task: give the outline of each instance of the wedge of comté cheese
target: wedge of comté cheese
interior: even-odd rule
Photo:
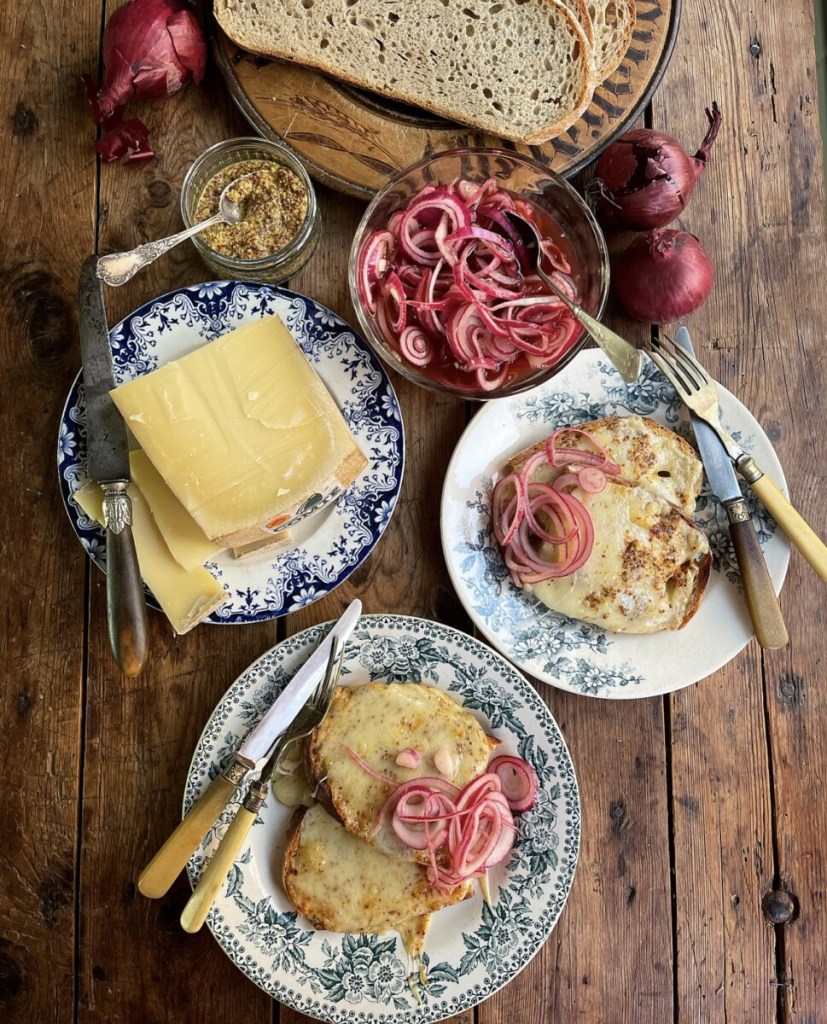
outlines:
[[[111,396],[154,467],[208,537],[221,546],[237,548],[268,537],[336,499],[368,464],[352,437],[342,413],[280,318],[274,315],[248,323],[174,361],[114,389]]]
[[[138,486],[133,481],[128,489],[133,505],[133,532],[139,566],[142,576],[178,635],[186,633],[225,602],[227,595],[220,583],[202,565],[187,570],[173,557]],[[74,499],[85,514],[102,525],[102,490],[97,483],[91,482],[75,492]]]

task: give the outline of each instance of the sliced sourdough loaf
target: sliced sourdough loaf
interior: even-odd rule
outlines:
[[[593,45],[594,33],[587,0],[561,0],[564,4],[572,12],[584,31],[590,44]],[[593,60],[595,55],[593,51]]]
[[[598,84],[611,74],[617,67],[624,56],[631,40],[636,18],[636,7],[635,0],[587,0],[587,8],[592,27],[593,60]]]
[[[393,99],[418,105],[446,117],[516,141],[537,144],[558,135],[577,120],[589,102],[594,84],[590,44],[581,23],[560,0],[395,0],[213,0],[217,23],[236,44],[251,52],[299,63]]]

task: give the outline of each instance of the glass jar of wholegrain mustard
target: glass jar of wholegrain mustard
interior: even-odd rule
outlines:
[[[280,283],[297,273],[311,257],[319,240],[321,225],[317,200],[311,180],[298,158],[285,146],[274,141],[251,137],[227,140],[211,146],[191,166],[184,180],[181,192],[181,214],[187,228],[217,212],[219,195],[225,186],[237,178],[241,179],[230,195],[244,208],[244,219],[236,225],[219,225],[193,237],[192,242],[207,265],[224,278]]]

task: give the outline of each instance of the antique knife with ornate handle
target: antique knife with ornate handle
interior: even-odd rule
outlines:
[[[197,848],[244,778],[264,761],[278,738],[293,722],[324,674],[334,642],[343,644],[351,634],[361,613],[362,605],[358,599],[352,602],[313,653],[298,671],[278,698],[244,740],[229,766],[217,776],[142,872],[138,881],[139,892],[151,898],[159,898],[165,894]]]
[[[759,645],[767,649],[777,649],[788,645],[788,635],[779,604],[749,512],[730,459],[715,431],[706,423],[690,411],[691,421],[706,474],[713,492],[720,500],[726,513],[748,607]],[[675,338],[676,343],[694,355],[690,334],[686,327],[680,327]]]
[[[145,597],[132,534],[132,503],[127,491],[130,479],[128,438],[126,426],[110,395],[115,385],[102,288],[96,273],[98,258],[94,255],[87,258],[81,270],[78,293],[80,338],[86,410],[88,475],[103,488],[103,513],[106,535],[107,587],[107,614],[110,643],[115,660],[126,675],[137,676],[143,668],[148,654],[148,633]]]

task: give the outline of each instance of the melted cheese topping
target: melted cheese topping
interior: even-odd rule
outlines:
[[[595,538],[592,553],[583,567],[571,575],[525,587],[551,609],[575,618],[595,623],[612,632],[647,633],[680,627],[696,600],[699,577],[709,552],[705,535],[685,518],[680,511],[647,490],[609,477],[606,488],[600,494],[584,495],[577,488],[574,493],[586,503],[594,526]]]
[[[426,853],[409,850],[386,824],[376,836],[374,830],[382,806],[393,785],[424,776],[440,776],[460,787],[485,770],[496,741],[489,737],[471,713],[438,688],[412,683],[370,683],[358,686],[338,688],[329,714],[311,740],[309,758],[315,779],[325,779],[333,809],[351,832],[396,857],[428,859]],[[416,768],[404,768],[396,764],[397,755],[406,748],[414,748],[422,759]],[[388,786],[364,770],[347,751],[348,747],[374,770],[392,780]]]
[[[578,425],[603,447],[621,470],[620,477],[608,477],[604,492],[586,495],[579,487],[572,492],[587,508],[594,527],[595,543],[587,564],[570,576],[524,587],[551,609],[582,621],[595,623],[612,632],[647,633],[682,627],[698,605],[708,569],[709,549],[705,535],[691,521],[703,477],[703,466],[691,446],[672,431],[647,418],[634,415],[623,417],[616,416]],[[563,431],[557,442],[559,447],[594,450],[580,433]],[[549,483],[564,470],[543,464],[536,469],[533,480]],[[546,445],[544,441],[513,459],[510,467],[518,471],[531,454]]]
[[[389,857],[350,834],[318,804],[303,814],[297,838],[284,864],[283,882],[291,904],[318,928],[353,933],[381,933],[391,929],[399,931],[410,955],[421,956],[431,912],[468,898],[472,891],[472,883],[466,883],[448,894],[433,889],[428,883],[426,869],[418,864]]]

